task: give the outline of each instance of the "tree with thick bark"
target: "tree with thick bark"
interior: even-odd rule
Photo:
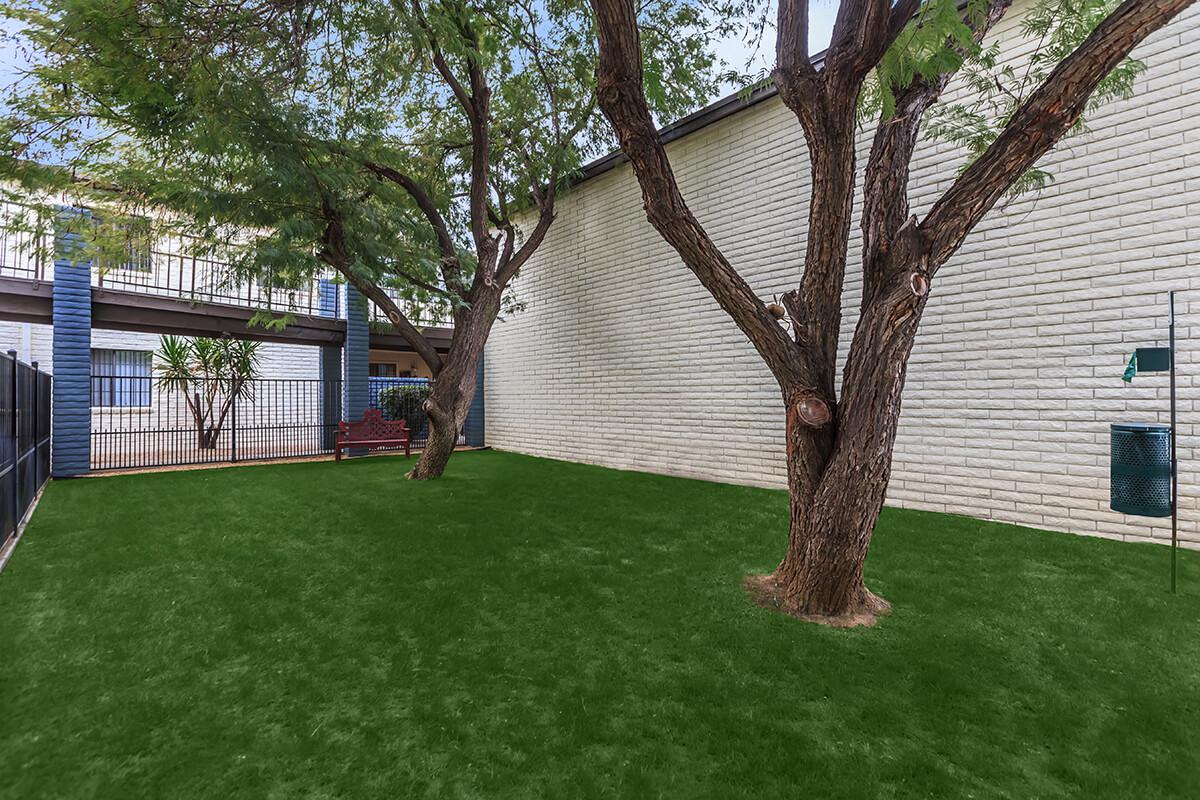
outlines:
[[[32,60],[29,74],[10,91],[0,132],[0,171],[25,186],[82,192],[93,187],[121,187],[121,194],[90,195],[90,202],[117,203],[122,217],[141,216],[188,229],[202,248],[218,246],[233,265],[230,278],[253,277],[269,286],[293,289],[329,269],[372,301],[434,374],[434,388],[425,403],[430,435],[410,478],[437,478],[447,465],[474,394],[476,368],[493,325],[507,302],[512,279],[542,242],[554,218],[556,198],[566,177],[611,138],[594,107],[595,40],[590,9],[583,0],[257,0],[212,4],[181,0],[0,2],[5,14],[25,23],[19,35]],[[704,18],[686,0],[649,0],[639,14],[653,32],[645,42],[654,111],[669,115],[685,112],[708,96],[716,82]],[[454,326],[448,350],[439,353],[423,329],[431,322]],[[522,231],[511,220],[531,207],[537,223]],[[147,213],[146,207],[173,212],[168,216]]]
[[[640,184],[647,218],[753,345],[778,382],[786,418],[786,463],[790,501],[790,530],[785,556],[772,574],[746,578],[756,601],[803,618],[839,625],[869,624],[891,607],[864,585],[863,566],[887,489],[909,355],[936,276],[980,220],[1009,192],[1048,180],[1034,164],[1077,126],[1091,101],[1128,92],[1137,64],[1127,59],[1136,46],[1191,4],[1192,0],[1087,0],[1083,3],[1040,0],[1027,14],[1025,28],[1042,42],[1024,70],[1006,67],[996,45],[982,46],[989,29],[1009,10],[1011,0],[959,3],[947,0],[840,0],[829,48],[820,60],[809,57],[809,0],[778,0],[775,87],[803,130],[810,162],[807,246],[797,284],[777,305],[760,300],[689,210],[644,98],[639,28],[631,0],[592,0],[599,39],[598,99]],[[965,144],[972,160],[921,219],[910,213],[908,172],[925,122],[934,133]],[[855,193],[859,183],[854,144],[864,109],[879,113],[862,180],[862,302],[837,391],[839,335]],[[966,76],[967,102],[933,108],[956,73]]]

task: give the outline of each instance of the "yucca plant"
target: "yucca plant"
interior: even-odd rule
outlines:
[[[236,399],[254,399],[254,383],[258,373],[260,342],[239,340],[200,338],[190,339],[165,334],[155,355],[154,371],[158,374],[157,383],[161,389],[182,393],[193,419],[197,433],[197,444],[200,449],[215,449],[223,426]]]

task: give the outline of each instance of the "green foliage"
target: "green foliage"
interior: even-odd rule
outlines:
[[[198,446],[203,449],[215,449],[221,431],[233,404],[239,399],[253,401],[255,394],[255,380],[258,376],[260,342],[245,340],[198,338],[193,339],[164,335],[154,356],[154,371],[158,374],[157,383],[161,389],[180,393],[184,398],[196,429]]]
[[[295,315],[290,313],[278,314],[278,315],[266,310],[259,310],[254,313],[247,323],[247,327],[260,327],[266,330],[280,332],[284,331],[289,326],[295,323]]]
[[[379,403],[387,418],[393,420],[406,419],[408,428],[416,435],[420,435],[425,425],[426,417],[423,407],[423,402],[431,396],[433,387],[432,382],[416,382],[412,383],[402,383],[387,387],[379,392]]]
[[[151,271],[151,256],[154,234],[153,225],[147,218],[139,216],[114,215],[110,218],[102,215],[76,218],[81,222],[86,220],[91,223],[82,228],[84,237],[91,247],[94,267],[102,275],[114,269],[120,269],[147,272]]]
[[[1021,21],[1025,36],[1037,40],[1034,52],[1022,67],[1002,62],[1002,52],[994,45],[983,50],[963,70],[963,77],[970,91],[970,100],[936,106],[929,117],[928,135],[960,146],[968,153],[968,164],[980,156],[999,134],[1020,105],[1045,79],[1057,64],[1079,46],[1116,5],[1115,0],[1040,0]],[[1111,101],[1132,96],[1134,79],[1144,70],[1144,64],[1134,59],[1125,59],[1103,79],[1089,102],[1089,111]],[[1043,188],[1053,181],[1053,176],[1045,170],[1035,167],[1026,172],[1008,191],[1011,196]],[[1081,118],[1072,129],[1071,135],[1087,131],[1085,119]]]
[[[187,338],[165,335],[160,338],[160,348],[154,353],[155,363],[154,369],[158,374],[159,387],[187,392],[194,381],[208,383],[245,397],[253,397],[252,381],[258,377],[261,342],[236,339]]]
[[[403,171],[421,184],[446,221],[464,264],[459,279],[469,285],[475,261],[465,200],[471,173],[471,123],[437,61],[465,85],[471,65],[480,65],[490,88],[489,206],[499,217],[519,208],[556,173],[561,179],[611,143],[594,101],[595,34],[585,0],[394,2],[390,0],[312,0],[305,2],[194,3],[189,0],[49,0],[34,7],[22,0],[5,0],[0,6],[19,26],[30,53],[30,71],[4,98],[10,112],[0,123],[0,173],[28,192],[64,193],[88,205],[102,204],[168,229],[197,234],[190,246],[231,262],[230,281],[252,275],[269,287],[295,288],[325,268],[319,256],[328,247],[326,210],[335,208],[343,223],[350,268],[411,302],[448,312],[461,300],[445,290],[441,256],[434,230],[407,192],[368,169],[373,162]],[[657,113],[678,116],[709,95],[714,85],[707,15],[687,0],[651,0],[640,11],[647,26],[647,87]]]
[[[372,319],[368,321],[368,327],[371,333],[388,334],[395,332],[395,326],[391,323],[385,320]]]
[[[958,0],[927,0],[921,6],[916,16],[901,33],[894,44],[884,55],[873,74],[864,85],[860,105],[860,116],[879,116],[887,120],[895,114],[896,93],[918,80],[933,81],[940,76],[956,72],[963,66],[964,60],[978,51],[968,21],[979,19],[986,10],[986,0],[968,0],[964,8],[960,8]]]

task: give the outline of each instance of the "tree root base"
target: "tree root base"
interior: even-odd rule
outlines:
[[[890,613],[892,604],[863,587],[859,597],[847,610],[836,614],[814,613],[803,608],[798,599],[788,594],[777,575],[773,573],[768,575],[748,575],[744,578],[743,583],[752,601],[761,607],[806,621],[838,628],[868,627],[874,625],[880,617]]]
[[[422,481],[435,480],[441,477],[442,472],[439,471],[437,474],[430,474],[424,471],[420,472],[415,468],[404,475],[407,480]]]

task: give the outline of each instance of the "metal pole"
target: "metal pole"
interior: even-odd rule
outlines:
[[[18,354],[16,350],[9,350],[8,355],[12,362],[12,376],[10,396],[12,413],[11,420],[11,430],[13,458],[10,476],[12,482],[13,536],[17,534],[23,514],[20,508],[19,466],[20,457],[19,448],[18,405]]]
[[[231,403],[232,403],[231,454],[231,461],[236,463],[238,459],[237,450],[237,442],[238,422],[237,413],[238,399],[237,384],[231,381],[231,389],[234,393]]]
[[[41,486],[40,461],[38,450],[39,434],[40,429],[39,424],[40,384],[37,361],[31,361],[32,373],[30,377],[33,384],[32,424],[33,464],[35,490]]]
[[[1172,488],[1171,492],[1172,512],[1171,591],[1176,594],[1177,578],[1178,519],[1178,482],[1177,437],[1176,347],[1175,314],[1175,290],[1169,290],[1169,339],[1170,361],[1170,411]]]

